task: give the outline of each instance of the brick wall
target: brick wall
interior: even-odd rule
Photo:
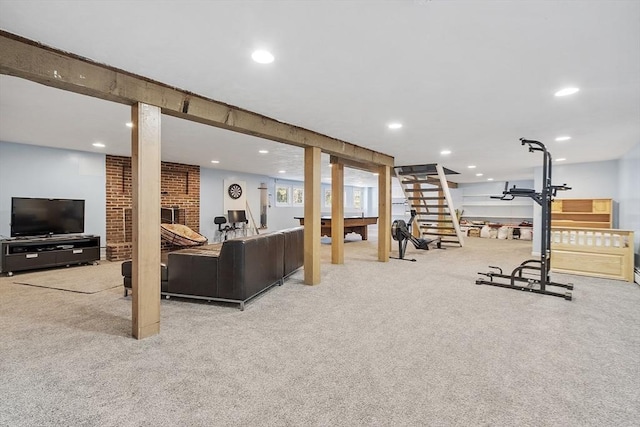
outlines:
[[[132,225],[131,221],[132,195],[131,162],[130,157],[112,156],[107,155],[106,160],[106,233],[107,259],[113,261],[131,258],[132,244]],[[161,207],[179,206],[181,215],[181,222],[195,231],[199,231],[200,195],[200,167],[175,163],[161,162]],[[163,242],[163,250],[173,249]]]

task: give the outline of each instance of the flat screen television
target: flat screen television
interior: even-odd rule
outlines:
[[[12,197],[11,214],[11,237],[63,234],[84,233],[85,200],[33,198]]]

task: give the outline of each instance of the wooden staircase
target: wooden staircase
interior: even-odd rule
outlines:
[[[413,233],[417,237],[432,239],[440,237],[443,246],[463,246],[463,238],[453,204],[446,175],[458,173],[445,168],[438,164],[426,164],[424,165],[396,166],[394,170],[412,210],[416,210],[417,214],[413,224],[414,228]]]

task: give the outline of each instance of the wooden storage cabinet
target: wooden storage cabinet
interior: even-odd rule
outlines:
[[[552,227],[567,227],[611,229],[613,224],[612,205],[612,199],[557,199],[552,202]]]
[[[0,241],[0,272],[5,273],[10,276],[15,272],[28,270],[95,262],[100,259],[100,236],[79,236],[78,237],[18,239],[4,240]]]

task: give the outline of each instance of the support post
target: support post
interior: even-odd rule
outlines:
[[[160,127],[161,113],[160,108],[142,103],[132,105],[132,176],[133,204],[132,208],[133,220],[132,285],[132,333],[135,338],[142,339],[159,333],[160,327],[160,210],[161,148]]]
[[[304,280],[307,285],[314,285],[320,283],[320,253],[321,247],[320,240],[321,226],[320,222],[321,180],[321,150],[317,147],[305,147],[305,177],[304,188],[305,192],[304,219]]]
[[[420,224],[418,221],[414,221],[412,225],[412,230],[411,232],[414,237],[421,238],[422,236],[422,231],[420,228]],[[422,197],[423,193],[417,190],[421,190],[421,185],[418,183],[412,183],[412,187],[414,191],[412,192],[413,196],[420,195]],[[422,201],[419,203],[420,207],[416,208],[417,213],[419,219],[419,214],[424,210],[423,206],[426,202]],[[413,204],[409,199],[409,205]],[[409,209],[412,210],[411,206]]]
[[[331,173],[332,177],[332,193],[331,234],[332,264],[344,264],[344,166],[341,162],[333,164]]]
[[[379,201],[378,238],[378,260],[384,262],[388,262],[389,258],[391,243],[391,178],[389,166],[379,166],[378,186],[379,194]]]

